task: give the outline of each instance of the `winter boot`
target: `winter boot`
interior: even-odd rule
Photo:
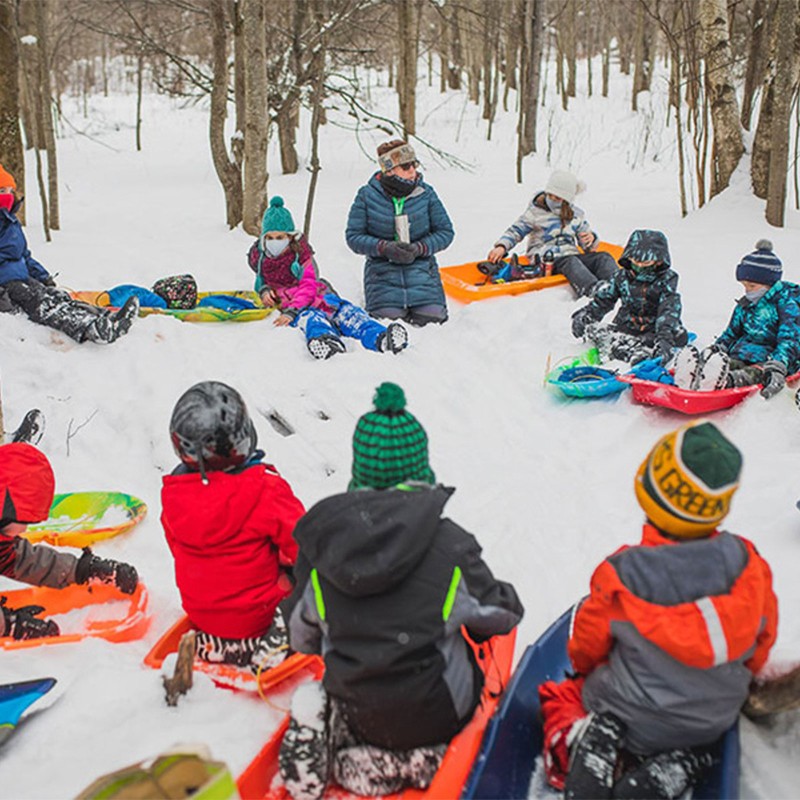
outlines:
[[[281,611],[278,607],[275,612],[272,624],[267,632],[256,640],[256,644],[251,658],[250,669],[256,675],[279,665],[287,658],[289,651],[288,629]]]
[[[699,373],[692,383],[691,388],[696,391],[713,391],[725,388],[729,370],[729,359],[728,355],[722,352],[714,352],[706,360],[701,361]]]
[[[715,759],[710,751],[704,748],[683,748],[668,751],[646,759],[637,767],[627,772],[613,787],[613,798],[624,798],[628,800],[637,800],[637,798],[653,798],[657,800],[672,800],[683,796],[687,789],[695,785],[702,779],[713,764]]]
[[[60,629],[54,621],[39,619],[38,615],[45,610],[42,606],[31,605],[22,607],[18,609],[13,609],[6,606],[7,597],[1,597],[0,602],[0,616],[4,621],[3,637],[10,637],[16,640],[24,640],[55,636],[60,635]]]
[[[138,584],[138,575],[136,570],[132,565],[110,559],[103,559],[93,554],[89,547],[85,547],[76,567],[75,572],[75,581],[79,584],[86,584],[91,578],[106,584],[116,585],[123,594],[131,594],[135,591]]]
[[[313,681],[300,685],[292,697],[289,725],[280,747],[279,758],[279,769],[286,789],[293,800],[317,800],[323,796],[328,782],[330,771],[330,758],[327,723],[328,697],[320,681]]]
[[[338,353],[345,352],[345,345],[337,336],[326,334],[321,336],[309,339],[307,342],[307,348],[314,358],[321,360],[325,360]]]
[[[238,639],[228,639],[210,634],[198,630],[196,634],[196,658],[202,661],[215,664],[225,664],[248,669],[252,663],[255,650],[259,641],[258,637],[253,637]]]
[[[399,323],[391,323],[387,328],[385,332],[380,335],[377,340],[378,348],[381,352],[387,352],[398,353],[407,347],[408,341],[408,333],[404,326]]]
[[[333,772],[336,783],[354,794],[368,797],[394,794],[408,788],[424,790],[429,787],[442,761],[447,745],[421,747],[405,751],[394,751],[370,745],[362,744],[341,748],[335,753]]]
[[[604,800],[612,797],[612,789],[614,785],[614,775],[622,740],[626,730],[624,723],[611,713],[591,714],[588,723],[580,732],[570,748],[570,763],[564,790],[564,800]]]
[[[133,295],[125,303],[118,311],[101,313],[87,329],[84,335],[84,340],[100,343],[111,343],[129,331],[134,317],[138,314],[139,306],[139,299]]]
[[[697,348],[693,345],[688,345],[680,350],[674,359],[675,366],[674,371],[674,376],[675,384],[680,388],[687,389],[691,389],[693,384],[700,374],[701,362],[700,354]]]

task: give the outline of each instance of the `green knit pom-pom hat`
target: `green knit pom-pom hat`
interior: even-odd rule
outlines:
[[[278,196],[273,196],[269,205],[263,216],[261,229],[262,235],[267,232],[277,232],[296,233],[296,228],[291,214],[284,206],[284,201],[282,197]]]
[[[352,490],[360,488],[384,489],[408,481],[418,481],[435,484],[435,476],[429,465],[427,434],[416,418],[405,409],[406,399],[403,390],[394,383],[385,382],[378,387],[373,399],[375,409],[363,415],[357,423],[353,439],[353,454],[352,477],[348,488]]]

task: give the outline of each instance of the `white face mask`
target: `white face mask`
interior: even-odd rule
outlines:
[[[546,196],[545,199],[545,203],[548,209],[553,213],[557,214],[561,212],[562,204],[561,200],[556,201]]]
[[[271,257],[278,257],[288,246],[291,240],[287,239],[264,239],[263,242],[264,249]]]
[[[745,292],[745,296],[747,300],[751,303],[755,303],[762,298],[767,291],[768,291],[769,287],[765,286],[764,287]]]

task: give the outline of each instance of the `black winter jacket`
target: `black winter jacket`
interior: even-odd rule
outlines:
[[[324,687],[338,702],[353,733],[369,744],[400,750],[447,742],[469,721],[480,698],[484,678],[461,631],[462,624],[477,642],[510,631],[520,620],[524,611],[512,585],[496,580],[480,556],[481,549],[474,537],[440,514],[453,489],[416,484],[412,490],[361,490],[328,498],[314,505],[298,523],[294,535],[301,549],[295,569],[298,585],[284,610],[288,614],[291,646],[302,653],[321,653],[325,661]]]

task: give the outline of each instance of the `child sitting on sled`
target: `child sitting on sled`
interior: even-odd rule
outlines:
[[[398,322],[391,323],[388,327],[371,318],[364,310],[340,297],[326,280],[319,278],[311,247],[302,233],[296,230],[293,219],[282,198],[277,196],[272,198],[262,220],[262,235],[251,247],[248,254],[249,267],[256,273],[255,287],[265,306],[277,306],[281,312],[274,324],[278,326],[292,325],[304,331],[309,352],[317,359],[326,359],[345,350],[342,336],[358,339],[367,350],[398,353],[407,346],[408,337],[406,329]]]
[[[798,300],[798,286],[782,281],[782,263],[773,250],[772,243],[767,240],[758,240],[755,251],[745,256],[736,268],[736,279],[743,284],[746,293],[737,302],[727,328],[711,345],[700,353],[693,345],[685,348],[676,356],[674,380],[679,387],[700,391],[763,384],[761,395],[768,400],[784,387],[787,375],[800,369],[800,304]]]
[[[609,253],[595,252],[599,237],[592,229],[583,211],[573,204],[575,197],[583,188],[583,184],[569,172],[556,170],[551,175],[544,189],[536,194],[527,209],[499,238],[486,258],[494,264],[504,258],[527,234],[528,238],[526,253],[532,266],[549,251],[553,257],[553,274],[561,274],[565,276],[578,297],[589,296],[598,282],[609,279],[618,269]]]
[[[0,575],[25,583],[62,589],[71,584],[86,584],[90,579],[116,585],[122,593],[133,594],[138,584],[138,576],[134,567],[128,564],[98,557],[87,546],[80,557],[40,544],[35,546],[22,536],[28,525],[47,520],[54,496],[55,480],[50,463],[41,451],[27,443],[0,444]],[[60,635],[59,626],[53,621],[39,618],[43,610],[42,606],[26,606],[16,609],[6,606],[6,597],[0,599],[0,637],[11,637],[18,640]]]
[[[263,463],[264,452],[257,449],[257,433],[240,393],[223,383],[206,380],[190,388],[177,401],[170,423],[171,442],[182,463],[163,480],[161,521],[174,559],[176,580],[184,609],[196,631],[197,658],[251,669],[252,673],[278,665],[287,657],[288,643],[286,626],[278,605],[291,591],[290,573],[298,551],[291,532],[305,509],[273,466]]]
[[[24,313],[34,322],[59,330],[79,342],[111,343],[128,332],[139,307],[137,298],[131,298],[118,310],[105,310],[72,299],[67,292],[56,288],[55,280],[40,263],[32,257],[21,225],[15,214],[24,198],[16,198],[16,182],[12,175],[0,165],[0,312]]]
[[[373,410],[359,418],[354,434],[352,478],[348,492],[323,499],[299,521],[294,534],[300,548],[296,570],[297,587],[286,605],[292,647],[300,652],[321,654],[326,662],[323,681],[304,684],[294,695],[289,726],[281,747],[279,762],[284,784],[294,800],[321,798],[330,779],[356,795],[387,795],[409,787],[426,789],[437,771],[449,740],[470,721],[482,694],[483,675],[461,630],[463,625],[476,643],[512,630],[524,613],[513,586],[493,577],[473,536],[442,515],[453,489],[437,485],[428,460],[427,434],[416,418],[405,409],[405,395],[399,386],[385,382],[376,391]]]
[[[689,336],[681,321],[681,299],[677,289],[678,275],[672,270],[667,240],[663,232],[652,230],[635,230],[631,235],[619,260],[621,268],[607,281],[598,285],[591,301],[572,315],[572,333],[577,338],[583,337],[598,348],[602,362],[615,359],[633,363],[658,356],[665,363],[672,357],[673,349],[685,345]],[[600,325],[599,321],[614,308],[618,300],[621,306],[610,325]]]
[[[663,437],[644,460],[635,479],[636,496],[646,516],[640,545],[623,547],[601,563],[592,576],[590,595],[576,608],[567,649],[576,675],[562,682],[547,681],[539,687],[544,723],[544,759],[549,783],[565,790],[565,798],[677,798],[702,779],[717,756],[714,745],[737,719],[754,675],[761,669],[776,638],[778,609],[769,567],[750,541],[719,529],[738,485],[742,461],[741,452],[711,423],[703,420],[685,425]],[[630,769],[619,776],[623,762]]]

